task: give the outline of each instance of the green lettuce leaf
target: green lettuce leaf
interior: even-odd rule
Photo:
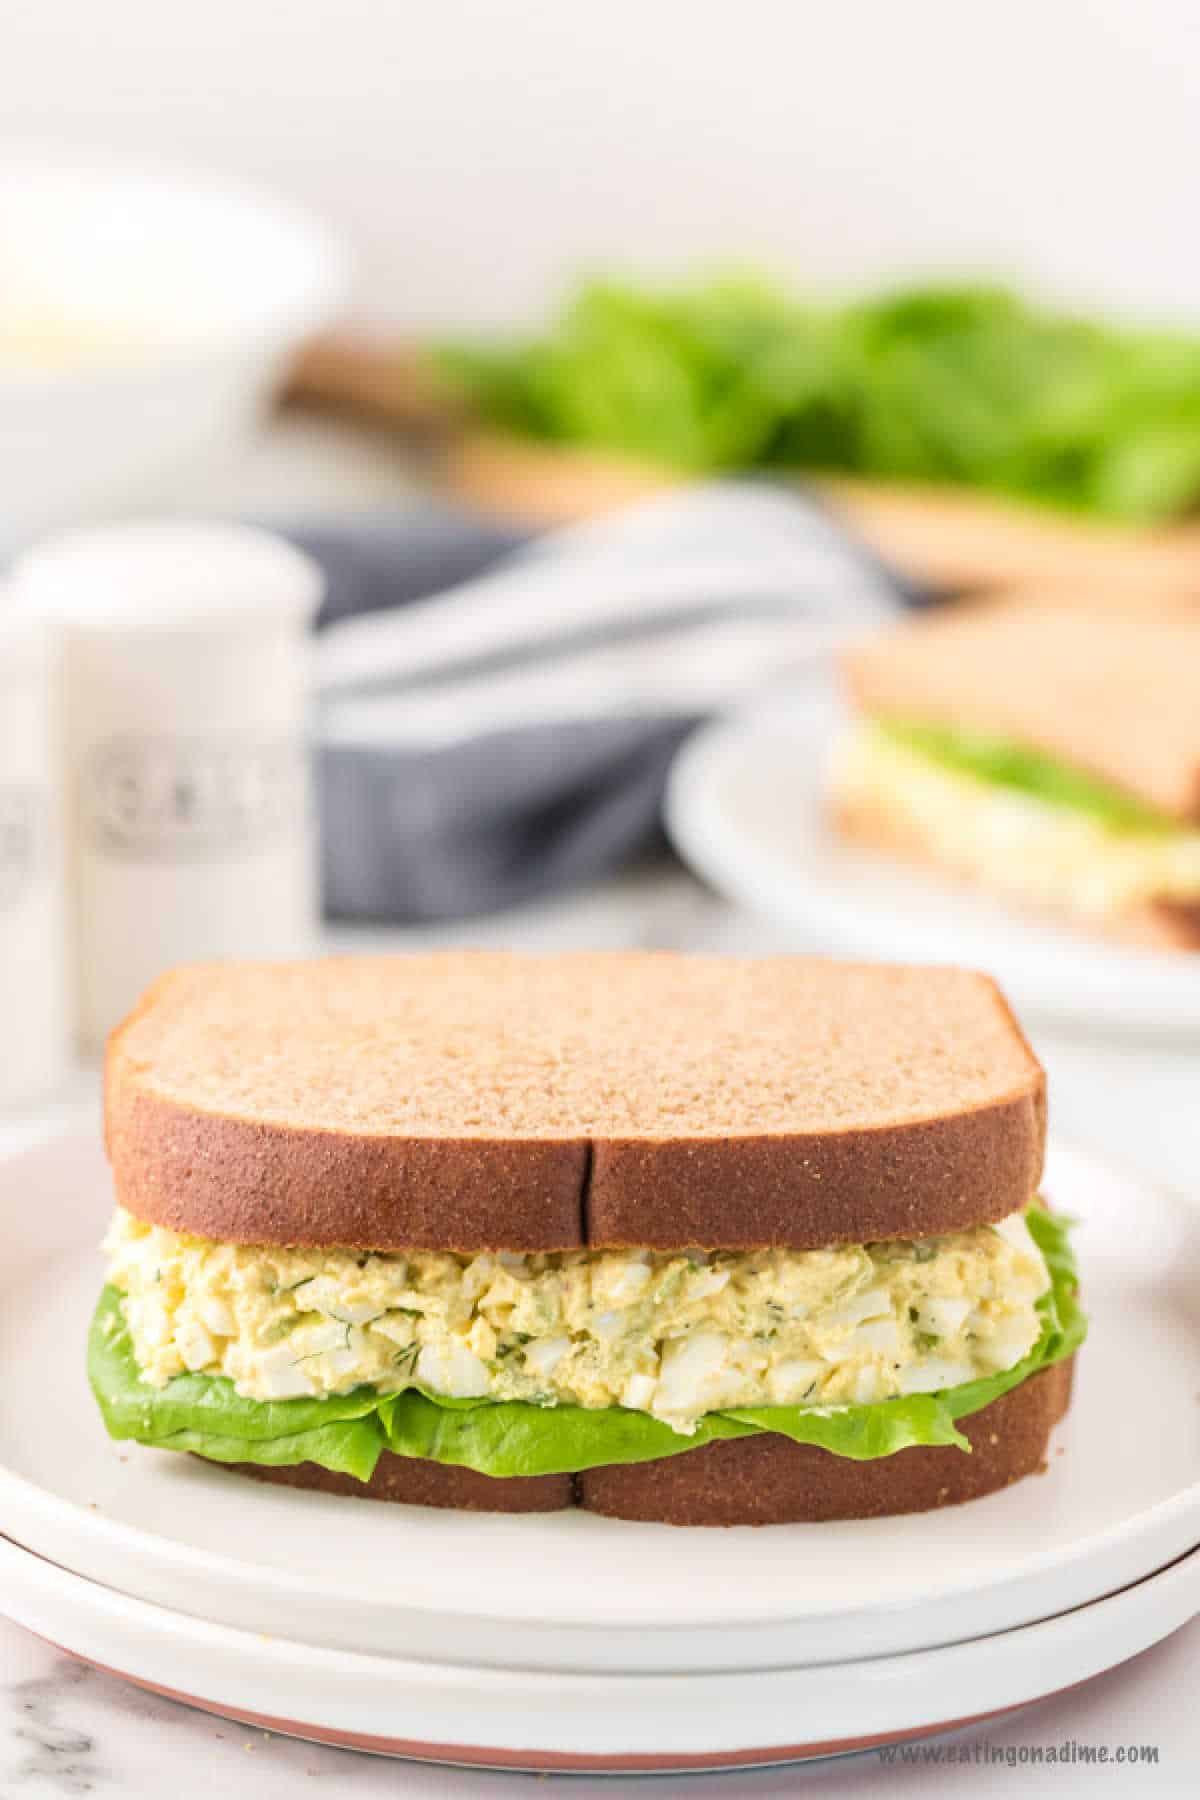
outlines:
[[[276,1467],[311,1462],[367,1483],[373,1474],[380,1454],[387,1446],[382,1416],[370,1413],[361,1419],[329,1423],[304,1432],[267,1439],[249,1439],[198,1430],[183,1430],[160,1437],[138,1439],[157,1448],[195,1454],[208,1460]]]
[[[843,304],[806,301],[744,271],[664,289],[618,280],[587,280],[544,331],[523,341],[455,344],[440,349],[441,365],[481,421],[532,438],[633,455],[685,470],[808,468],[915,482],[958,483],[1078,512],[1134,520],[1160,519],[1184,512],[1200,497],[1200,340],[1178,332],[1123,329],[1032,304],[994,285],[922,286]]]
[[[242,1398],[228,1379],[191,1374],[180,1375],[159,1390],[141,1379],[118,1290],[105,1287],[92,1323],[88,1346],[88,1376],[110,1436],[204,1455],[219,1461],[243,1461],[277,1465],[309,1461],[368,1481],[386,1444],[388,1420],[395,1399],[364,1387],[342,1396],[265,1402]]]
[[[1076,1300],[1076,1270],[1067,1237],[1069,1221],[1033,1205],[1025,1216],[1051,1271],[1052,1287],[1039,1303],[1044,1329],[1031,1355],[1014,1368],[946,1391],[836,1408],[772,1407],[727,1410],[702,1417],[693,1435],[684,1436],[650,1415],[621,1408],[591,1409],[568,1405],[540,1407],[526,1402],[450,1401],[415,1390],[384,1397],[365,1387],[348,1395],[265,1403],[241,1398],[226,1378],[182,1374],[158,1390],[141,1380],[117,1290],[105,1288],[92,1325],[89,1348],[89,1377],[110,1436],[213,1458],[274,1466],[309,1461],[368,1480],[382,1450],[470,1468],[497,1478],[578,1471],[597,1466],[661,1459],[722,1439],[771,1432],[856,1460],[869,1460],[918,1445],[953,1445],[970,1450],[956,1424],[1043,1368],[1073,1353],[1086,1334],[1086,1320]]]
[[[771,1432],[857,1460],[877,1458],[914,1444],[968,1446],[939,1397],[922,1395],[875,1405],[838,1408],[769,1407],[712,1412],[699,1420],[694,1433],[685,1437],[650,1415],[619,1408],[593,1410],[571,1406],[542,1409],[519,1403],[480,1403],[469,1411],[447,1412],[428,1396],[407,1393],[393,1418],[388,1446],[399,1454],[422,1456],[496,1475],[534,1475],[661,1459],[686,1452],[717,1440]]]
[[[874,720],[875,729],[888,741],[953,770],[991,784],[1025,793],[1047,804],[1087,814],[1115,831],[1157,834],[1179,831],[1176,822],[1158,813],[1115,786],[1034,749],[980,732],[888,717]]]

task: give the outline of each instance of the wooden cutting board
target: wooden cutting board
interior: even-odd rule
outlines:
[[[1088,605],[1185,605],[1200,602],[1200,520],[1150,530],[1079,519],[962,489],[902,485],[837,476],[821,477],[806,471],[796,479],[823,495],[878,555],[910,580],[940,594],[1035,588]],[[481,428],[463,413],[420,350],[350,337],[329,337],[314,345],[297,368],[288,396],[292,403],[355,415],[401,431],[420,447],[434,486],[456,500],[498,517],[539,527],[593,517],[686,479],[667,467],[635,458],[540,442]]]

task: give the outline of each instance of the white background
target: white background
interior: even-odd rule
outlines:
[[[535,314],[580,264],[664,269],[736,256],[775,266],[800,281],[837,284],[917,268],[989,268],[1111,306],[1184,315],[1200,313],[1200,235],[1195,228],[1195,184],[1200,135],[1200,5],[1190,0],[591,0],[207,0],[196,6],[135,0],[0,0],[0,135],[124,147],[255,177],[326,213],[362,251],[364,310],[407,323],[490,321]]]

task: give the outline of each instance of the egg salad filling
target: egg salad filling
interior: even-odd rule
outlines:
[[[840,803],[882,815],[944,866],[968,878],[1042,904],[1103,917],[1155,900],[1200,900],[1200,831],[1153,816],[1073,772],[1011,748],[996,777],[972,769],[969,757],[942,754],[948,734],[904,732],[876,721],[866,721],[839,745],[832,772],[833,794]],[[925,737],[936,740],[933,754],[926,746]]]
[[[1020,1212],[996,1225],[934,1238],[796,1251],[654,1253],[641,1250],[584,1250],[549,1254],[394,1252],[250,1247],[210,1242],[144,1224],[118,1208],[106,1240],[109,1283],[119,1294],[141,1380],[160,1390],[182,1373],[224,1375],[242,1398],[264,1402],[347,1394],[366,1385],[382,1395],[413,1389],[462,1401],[486,1399],[644,1412],[688,1436],[703,1415],[724,1408],[775,1406],[835,1407],[938,1392],[1011,1369],[1034,1350],[1044,1327],[1037,1303],[1052,1285],[1047,1265]]]

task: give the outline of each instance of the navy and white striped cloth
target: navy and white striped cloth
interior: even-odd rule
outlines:
[[[330,583],[317,644],[318,774],[327,912],[342,919],[431,920],[485,913],[609,873],[656,841],[666,773],[676,749],[699,722],[786,683],[841,637],[915,599],[814,501],[768,484],[723,482],[678,490],[602,520],[532,538],[443,512],[290,531],[324,566]]]

